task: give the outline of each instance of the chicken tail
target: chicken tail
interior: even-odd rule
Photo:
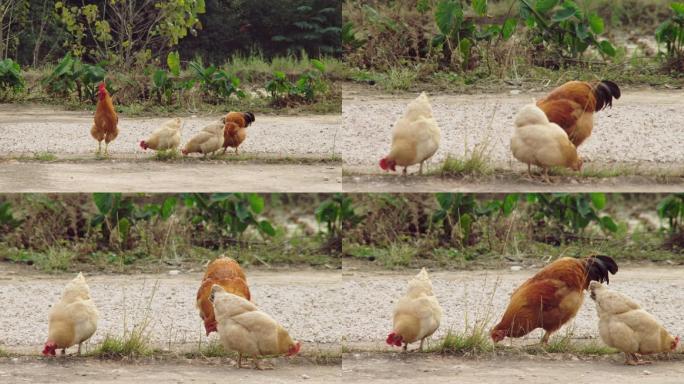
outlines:
[[[619,87],[616,83],[607,80],[603,80],[593,86],[593,92],[596,99],[596,103],[595,112],[601,111],[607,107],[611,107],[612,109],[613,98],[618,99],[621,97],[621,92]]]
[[[609,274],[616,274],[618,270],[618,265],[611,257],[603,255],[595,255],[588,257],[585,261],[585,268],[587,275],[587,283],[593,281],[597,281],[601,283],[605,282],[609,285]]]
[[[251,112],[245,112],[243,114],[246,121],[246,126],[250,126],[255,120],[255,115]]]

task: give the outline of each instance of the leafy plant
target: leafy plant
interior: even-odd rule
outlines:
[[[0,100],[4,99],[3,94],[7,92],[16,92],[23,89],[25,83],[21,73],[21,69],[18,63],[15,62],[11,59],[8,58],[0,61]]]
[[[0,228],[11,229],[16,228],[21,224],[21,220],[16,219],[12,210],[12,206],[10,202],[0,202]]]
[[[665,244],[667,247],[674,248],[684,248],[684,194],[676,194],[665,197],[657,206],[657,212],[661,222],[665,220],[668,222],[668,238]]]
[[[79,101],[89,100],[94,101],[97,93],[97,84],[105,80],[106,70],[100,64],[87,64],[82,62],[77,58],[72,57],[70,53],[62,58],[55,69],[46,77],[42,81],[49,93],[66,97],[75,90]]]
[[[605,26],[604,21],[596,12],[584,12],[573,0],[536,0],[533,5],[531,0],[520,0],[520,16],[533,32],[532,43],[538,45],[542,44],[547,48],[554,50],[560,59],[580,59],[585,52],[590,46],[594,46],[602,55],[612,57],[616,56],[616,50],[609,40],[599,40],[598,36],[604,32]]]
[[[317,208],[315,212],[316,219],[320,223],[326,223],[327,233],[329,237],[341,237],[341,232],[342,228],[350,228],[357,224],[362,218],[355,213],[355,209],[352,205],[352,198],[341,193],[336,193],[331,197],[322,202]]]
[[[270,92],[273,104],[280,104],[289,93],[292,85],[287,78],[286,74],[281,71],[275,71],[272,79],[267,82],[265,87],[268,92]]]
[[[190,89],[194,84],[194,80],[181,81],[180,74],[181,69],[180,64],[180,56],[178,52],[174,51],[169,53],[167,56],[167,64],[169,71],[158,69],[152,74],[152,89],[155,93],[157,97],[157,101],[161,106],[164,102],[168,105],[173,103],[173,97],[175,92]]]
[[[274,236],[276,232],[269,220],[257,218],[264,208],[265,204],[263,197],[253,193],[217,193],[209,195],[194,193],[183,196],[185,206],[194,209],[192,222],[196,225],[202,225],[209,230],[214,231],[219,238],[219,243],[224,246],[224,238],[227,234],[234,240],[239,241],[241,236],[250,226],[255,227],[262,235]]]
[[[659,203],[657,207],[658,216],[662,220],[667,220],[669,231],[673,233],[683,229],[682,225],[684,222],[684,194],[677,194],[668,196]]]
[[[324,64],[320,60],[312,59],[311,62],[313,68],[303,73],[298,79],[296,83],[290,82],[285,73],[280,71],[274,72],[273,78],[266,83],[266,90],[271,93],[272,104],[278,106],[284,106],[291,102],[301,102],[310,103],[315,101],[317,94],[327,90],[327,85],[323,78],[326,69]]]
[[[665,44],[666,50],[666,57],[670,59],[679,60],[684,60],[684,2],[673,2],[670,6],[673,11],[673,15],[659,26],[656,31],[656,39],[659,45]],[[684,69],[684,64],[681,65]]]
[[[496,200],[479,202],[474,194],[450,193],[439,193],[435,195],[439,206],[432,216],[432,223],[441,227],[443,235],[442,236],[446,242],[456,241],[462,246],[471,245],[475,243],[475,236],[474,225],[478,218],[492,216],[500,213],[507,217],[514,210],[517,205],[517,195],[510,195],[501,201]]]
[[[234,94],[239,98],[243,98],[247,96],[244,91],[239,88],[240,84],[240,79],[233,75],[228,74],[225,70],[219,69],[212,65],[206,68],[203,67],[201,63],[195,62],[190,62],[189,66],[195,73],[195,79],[200,82],[202,90],[207,93],[213,98],[221,99],[225,100]]]
[[[509,39],[513,35],[518,22],[513,18],[507,18],[502,25],[490,24],[477,25],[474,18],[465,19],[465,14],[468,9],[464,1],[460,0],[441,0],[437,3],[434,16],[436,24],[440,33],[433,38],[432,45],[445,53],[446,59],[449,63],[459,63],[464,70],[469,69],[473,49],[477,47],[479,41],[491,42],[495,38]],[[487,0],[472,0],[471,5],[471,12],[478,16],[486,16],[487,8]],[[425,8],[425,3],[417,6]]]
[[[606,204],[606,195],[602,193],[578,194],[546,194],[536,193],[527,195],[527,201],[535,207],[533,218],[545,226],[549,225],[556,226],[558,231],[575,234],[582,231],[592,222],[598,224],[603,231],[610,232],[617,232],[618,226],[610,216],[606,215],[600,215],[600,211],[604,209]]]

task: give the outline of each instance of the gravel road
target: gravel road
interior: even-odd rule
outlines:
[[[174,193],[183,192],[291,192],[336,192],[342,190],[341,166],[337,164],[255,164],[248,162],[235,162],[213,161],[171,163],[152,161],[130,161],[108,160],[80,162],[22,162],[15,160],[0,161],[0,191],[16,193],[25,192],[78,193],[107,191],[126,192]]]
[[[215,384],[229,382],[261,384],[265,382],[276,384],[295,383],[342,383],[340,366],[292,365],[278,364],[275,370],[261,371],[229,367],[227,363],[211,364],[196,360],[146,363],[128,363],[117,361],[107,361],[76,359],[63,359],[39,360],[27,358],[28,359],[0,359],[0,382],[5,383],[80,383],[89,384],[93,383],[104,384],[139,383],[210,383]]]
[[[499,320],[508,303],[510,295],[514,289],[539,269],[514,272],[500,271],[435,272],[431,274],[433,289],[444,311],[441,327],[432,338],[443,336],[450,328],[458,332],[463,330],[467,322],[472,326],[474,321],[489,318],[491,327]],[[408,273],[354,272],[348,271],[343,278],[343,289],[346,297],[347,307],[340,320],[345,339],[349,344],[359,343],[372,349],[386,348],[385,339],[392,326],[392,309],[399,297],[404,294],[408,280],[418,271]],[[611,288],[629,295],[642,304],[644,308],[653,314],[674,334],[684,335],[684,316],[681,311],[684,306],[684,268],[624,267],[611,280]],[[598,338],[597,326],[598,320],[593,302],[587,297],[574,322],[574,338]],[[528,335],[530,342],[539,342],[543,332],[538,330]],[[563,335],[567,326],[558,331]]]
[[[684,120],[684,93],[680,91],[639,91],[623,90],[623,97],[615,102],[613,108],[595,114],[595,124],[593,134],[580,148],[580,155],[592,163],[611,164],[616,162],[651,166],[658,165],[667,167],[684,163],[684,130],[681,125]],[[433,110],[442,132],[442,146],[430,162],[434,165],[443,160],[449,154],[460,156],[480,143],[487,143],[490,148],[490,159],[509,168],[509,163],[517,163],[510,154],[509,143],[513,127],[513,118],[521,107],[546,94],[546,90],[542,92],[524,93],[519,95],[501,94],[457,95],[431,95]],[[417,95],[407,96],[383,95],[345,89],[343,101],[343,114],[342,118],[344,134],[340,142],[340,150],[346,166],[353,168],[365,168],[380,172],[376,162],[389,151],[393,124],[404,112],[406,105]]]
[[[151,303],[149,331],[152,341],[161,346],[172,344],[195,343],[204,336],[203,326],[195,306],[195,296],[202,277],[198,272],[178,275],[86,275],[93,299],[101,312],[98,330],[89,344],[100,342],[107,334],[122,335],[125,323],[129,329],[145,318],[147,304]],[[345,306],[341,292],[340,273],[312,271],[273,272],[251,271],[247,270],[247,274],[253,301],[263,310],[271,315],[287,329],[294,338],[306,343],[338,343],[342,335],[334,309],[341,311]],[[0,270],[0,300],[3,309],[0,313],[0,345],[11,350],[11,346],[38,346],[44,343],[47,332],[47,318],[50,307],[60,297],[63,287],[73,276],[62,275],[58,276],[26,274]],[[211,333],[210,340],[218,340],[216,333]]]
[[[508,358],[490,359],[479,361],[448,356],[408,354],[403,356],[389,355],[371,355],[364,353],[344,354],[342,374],[346,381],[372,384],[389,382],[413,384],[419,382],[434,384],[453,384],[512,383],[516,382],[530,384],[564,383],[581,384],[610,383],[637,384],[680,384],[684,373],[684,366],[680,362],[669,362],[659,361],[651,366],[627,367],[622,363],[621,356],[602,361],[557,360],[540,356],[531,356],[523,360],[512,360]]]
[[[0,156],[18,155],[39,152],[49,152],[57,155],[72,154],[91,155],[97,148],[97,143],[89,134],[93,119],[93,112],[78,112],[58,111],[43,106],[2,104],[0,108]],[[340,128],[340,115],[306,116],[266,116],[257,114],[255,123],[248,128],[248,137],[240,147],[241,152],[253,154],[276,154],[284,156],[311,155],[330,156],[333,151],[335,136]],[[111,157],[134,154],[142,158],[152,156],[152,151],[143,151],[137,144],[169,118],[133,118],[119,115],[120,134],[110,146]],[[184,116],[183,143],[187,141],[204,126],[220,118],[220,114],[209,116]]]

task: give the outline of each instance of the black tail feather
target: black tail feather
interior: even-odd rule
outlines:
[[[251,112],[245,112],[243,114],[245,118],[247,125],[248,126],[255,121],[255,115]]]
[[[621,97],[621,92],[619,86],[615,83],[611,81],[605,80],[599,83],[594,85],[594,93],[596,100],[596,106],[595,111],[597,112],[602,110],[608,107],[612,108],[613,98],[618,99]]]
[[[594,255],[596,256],[591,256],[586,259],[587,284],[591,281],[597,281],[601,283],[605,282],[609,285],[609,273],[615,275],[618,270],[618,266],[614,260],[611,257],[603,255]]]

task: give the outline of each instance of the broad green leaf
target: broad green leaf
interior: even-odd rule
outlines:
[[[161,212],[161,216],[163,220],[164,220],[168,219],[173,212],[177,203],[177,199],[174,197],[170,197],[166,199],[165,199],[162,205]]]
[[[248,194],[248,200],[249,200],[252,211],[256,214],[260,214],[263,210],[265,203],[263,197],[260,196],[256,194]]]
[[[251,215],[246,206],[241,200],[240,202],[236,203],[235,209],[236,215],[240,221],[244,222],[248,219],[249,219]]]
[[[591,193],[590,195],[593,205],[596,209],[600,210],[604,209],[604,208],[606,204],[606,195],[603,193]]]
[[[270,236],[274,236],[276,233],[275,229],[273,227],[270,222],[266,220],[263,220],[258,223],[258,225],[261,230],[262,231]]]
[[[605,40],[599,43],[599,47],[600,51],[607,55],[611,57],[613,57],[616,55],[616,51],[612,44],[609,41]]]
[[[463,10],[459,1],[453,0],[439,0],[435,14],[435,20],[439,29],[444,35],[449,36],[453,31],[458,29],[463,19]]]
[[[487,0],[472,0],[472,7],[475,12],[479,15],[482,16],[486,15],[487,11]]]
[[[618,229],[618,227],[611,217],[607,216],[603,216],[605,217],[600,218],[601,227],[611,232],[616,232]]]
[[[534,6],[535,10],[542,14],[547,12],[555,7],[559,2],[559,0],[538,0]]]
[[[179,76],[180,72],[180,57],[178,51],[173,51],[175,52],[170,52],[167,57],[167,64],[171,73],[175,75],[175,76]]]
[[[95,204],[100,214],[105,215],[110,212],[112,208],[114,199],[114,194],[110,193],[93,193],[93,199]]]
[[[595,13],[593,13],[589,15],[588,19],[591,31],[595,33],[596,34],[601,34],[603,33],[605,28],[604,21],[602,18]]]
[[[558,22],[566,20],[576,15],[578,11],[572,8],[564,8],[556,12],[552,19],[553,21]]]
[[[450,193],[436,193],[436,198],[440,206],[443,210],[447,210],[450,209],[453,202],[454,195]]]
[[[509,194],[504,198],[503,211],[504,215],[506,216],[510,215],[515,208],[517,204],[518,200],[518,195],[516,194]]]
[[[119,235],[122,241],[125,241],[128,236],[129,231],[131,227],[131,222],[126,218],[121,218],[118,223],[118,229]]]
[[[513,34],[514,33],[517,26],[517,19],[511,18],[507,18],[503,25],[503,27],[501,32],[503,40],[508,40]]]

